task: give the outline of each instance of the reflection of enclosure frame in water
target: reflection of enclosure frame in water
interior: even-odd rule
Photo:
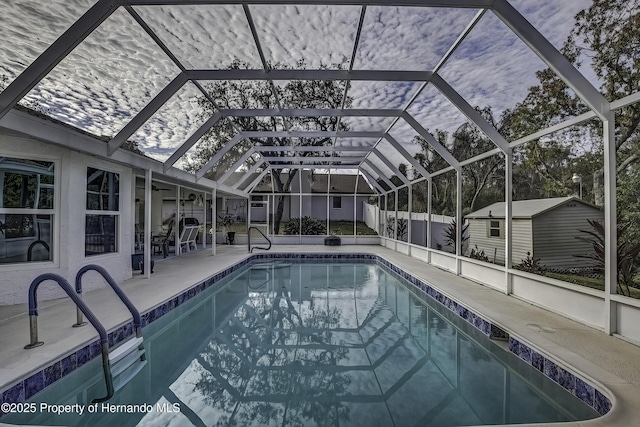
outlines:
[[[372,407],[384,425],[407,425],[419,420],[437,425],[444,419],[477,424],[504,424],[512,422],[553,422],[596,418],[597,413],[535,369],[508,352],[442,304],[412,288],[387,268],[366,262],[339,261],[304,263],[289,259],[255,261],[221,280],[216,286],[145,328],[149,365],[128,386],[128,391],[114,395],[113,404],[149,403],[155,405],[164,403],[167,389],[181,402],[181,410],[210,421],[218,413],[237,420],[239,424],[249,424],[256,412],[236,411],[238,406],[259,407],[265,424],[284,415],[275,408],[287,405],[289,415],[276,421],[284,425],[306,425],[332,417],[342,425],[370,425]],[[75,402],[82,404],[101,391],[102,379],[96,362],[92,364],[72,374],[78,381],[54,385],[30,402]],[[132,425],[143,420],[146,414],[102,413],[89,421],[68,417],[68,425]],[[49,422],[46,413],[28,417],[29,424]],[[169,348],[176,349],[169,358],[163,355]],[[416,404],[405,406],[410,397]],[[19,421],[13,413],[9,422]]]

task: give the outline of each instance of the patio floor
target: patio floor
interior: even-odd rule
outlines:
[[[562,425],[625,426],[637,424],[640,412],[640,347],[591,328],[426,264],[420,261],[379,246],[359,246],[332,247],[331,252],[378,254],[424,281],[431,283],[443,293],[532,344],[539,349],[572,367],[584,378],[602,384],[614,394],[612,400],[614,407],[605,417],[590,421]],[[75,307],[67,298],[40,303],[39,308],[39,335],[45,345],[32,350],[22,349],[29,342],[29,325],[26,306],[0,306],[0,359],[4,362],[0,372],[0,389],[26,376],[31,372],[95,339],[98,335],[92,327],[70,329],[75,320]],[[161,303],[194,284],[248,256],[245,245],[228,246],[221,244],[215,257],[209,249],[155,262],[154,274],[148,280],[138,273],[120,285],[141,312]],[[111,290],[105,287],[85,294],[84,299],[109,331],[129,320],[129,314]],[[277,245],[270,252],[293,253],[327,252],[327,248],[321,246]]]

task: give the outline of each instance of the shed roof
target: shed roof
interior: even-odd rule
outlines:
[[[561,206],[568,201],[572,201],[577,202],[595,209],[600,209],[599,207],[586,202],[574,196],[567,196],[565,197],[512,201],[512,218],[526,219],[534,217]],[[505,218],[505,202],[497,202],[464,216],[468,219],[497,218]]]

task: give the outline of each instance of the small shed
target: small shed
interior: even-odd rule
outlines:
[[[588,259],[576,257],[593,251],[591,245],[575,237],[588,237],[579,230],[590,230],[587,220],[603,221],[604,214],[601,208],[574,197],[566,197],[512,201],[512,243],[513,265],[519,264],[526,257],[528,252],[548,268],[576,268],[592,266],[593,262]],[[465,218],[469,224],[469,250],[477,248],[483,250],[492,262],[505,264],[505,202],[498,202],[468,214]]]

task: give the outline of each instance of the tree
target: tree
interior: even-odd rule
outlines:
[[[592,67],[602,82],[601,91],[610,102],[640,90],[640,0],[594,0],[591,6],[577,14],[575,26],[563,47],[563,52],[570,61],[579,66],[579,59],[584,56],[591,58]],[[540,84],[531,88],[525,100],[514,109],[514,132],[517,136],[531,133],[558,122],[567,117],[575,116],[587,110],[586,106],[581,101],[550,68],[536,73]],[[640,159],[640,104],[636,103],[617,112],[616,117],[616,140],[615,145],[618,161],[617,169],[618,175]],[[602,159],[593,174],[593,193],[596,204],[604,204],[604,172]],[[593,137],[587,150],[593,152],[601,152],[601,139]],[[597,119],[588,123],[594,136],[602,135],[601,124]]]
[[[463,181],[463,195],[464,205],[471,213],[479,207],[478,202],[482,200],[482,207],[499,200],[503,200],[504,164],[504,156],[495,155],[488,158],[482,159],[464,167],[462,171]],[[453,154],[459,160],[465,160],[495,148],[494,143],[472,123],[466,122],[456,130],[453,136]],[[479,110],[485,119],[503,135],[505,131],[505,124],[509,126],[508,116],[503,116],[499,123],[494,119],[490,106]]]
[[[636,183],[640,182],[640,164],[636,163],[628,168],[619,179],[619,183],[617,195],[617,200],[618,206],[623,207],[619,215],[625,223],[629,225],[629,229],[627,235],[628,242],[640,242],[640,186]]]
[[[445,238],[445,245],[451,247],[452,253],[456,253],[457,247],[457,222],[454,218],[444,231],[443,234]],[[464,222],[461,231],[461,253],[464,253],[466,250],[466,244],[470,237],[468,231],[470,224]]]
[[[640,243],[634,243],[629,241],[627,235],[630,228],[628,223],[618,220],[617,225],[617,233],[619,237],[616,252],[617,265],[616,265],[618,289],[624,296],[631,296],[630,290],[635,284],[635,276],[638,264],[638,259],[640,255]],[[589,230],[578,230],[586,234],[591,237],[576,237],[576,238],[592,245],[593,252],[583,255],[577,257],[590,259],[596,262],[596,270],[602,274],[605,274],[605,229],[604,224],[598,221],[591,220],[587,220],[590,226]]]
[[[432,193],[431,206],[434,213],[445,215],[455,215],[456,209],[456,200],[455,193],[456,189],[455,180],[455,175],[448,173],[433,178],[432,185]],[[416,136],[413,140],[421,146],[421,151],[414,156],[417,161],[429,172],[435,172],[449,166],[447,162],[440,156],[436,152],[426,140],[420,136]],[[413,209],[420,209],[426,212],[427,201],[426,199],[428,194],[425,181],[418,184],[414,192],[417,206]],[[446,147],[448,134],[446,132],[436,129],[434,135],[440,144]]]
[[[397,193],[398,201],[398,211],[408,211],[408,200],[409,190],[406,186],[397,190],[397,192],[393,191],[392,196],[387,198],[386,210],[395,211],[395,196]],[[404,185],[404,182],[395,174],[388,179],[390,180],[395,187],[400,187]],[[407,177],[407,165],[401,162],[398,166],[398,170],[402,176]],[[390,190],[395,190],[395,188],[390,188],[385,181],[380,178],[377,181],[382,188],[386,188]]]
[[[407,186],[399,189],[397,193],[398,201],[398,209],[401,211],[408,211],[409,199],[409,190]],[[407,177],[407,165],[401,162],[398,166],[398,171],[403,177]],[[403,186],[404,183],[398,176],[394,175],[389,179],[398,187]]]
[[[549,139],[526,144],[514,154],[513,178],[514,200],[522,200],[566,196],[572,194],[572,185],[571,177],[573,172],[571,167],[572,161],[572,150],[560,141],[553,139]]]
[[[391,215],[387,217],[386,228],[386,236],[399,240],[404,240],[407,234],[408,228],[408,220],[404,218],[396,218]]]
[[[475,162],[462,168],[463,186],[463,205],[469,213],[503,198],[504,166],[504,157],[496,155]],[[465,160],[495,148],[494,143],[472,123],[466,122],[457,128],[452,134],[450,141],[447,131],[435,130],[435,138],[458,160]],[[456,209],[456,177],[454,173],[448,173],[433,180],[433,193],[432,206],[435,212],[442,214],[455,215]],[[424,138],[416,135],[415,140],[421,147],[421,152],[414,157],[429,171],[434,172],[445,168],[449,166],[443,158],[437,154]],[[501,133],[507,132],[509,123],[509,116],[503,116],[500,122],[496,122],[489,106],[478,110],[488,122]],[[426,203],[421,197],[417,197],[419,204]]]
[[[275,85],[277,97],[273,92],[271,83],[266,81],[217,81],[206,86],[207,92],[219,108],[249,108],[256,109],[279,108],[280,105],[298,108],[342,108],[346,81],[295,80],[281,86]],[[185,163],[188,170],[198,170],[240,130],[251,131],[281,131],[288,129],[328,131],[345,131],[349,128],[336,117],[296,117],[286,118],[271,116],[269,117],[234,117],[221,120],[195,145],[195,154],[188,157]],[[292,154],[294,146],[331,146],[332,138],[308,138],[266,137],[264,138],[248,138],[244,141],[235,145],[222,159],[217,167],[208,172],[208,176],[214,179],[229,168],[251,145],[270,147],[292,147],[291,152],[275,151],[262,152],[265,157],[286,157]],[[293,162],[284,162],[283,166],[272,169],[274,190],[278,195],[273,227],[275,234],[279,232],[284,208],[285,194],[290,192],[292,182],[299,170],[294,168],[287,169],[287,165]],[[217,109],[206,97],[200,97],[198,101],[203,118],[209,118]],[[293,68],[282,64],[274,64],[272,68],[284,69],[288,68],[305,69],[305,64],[302,59]],[[229,65],[228,69],[241,69],[248,68],[248,64],[236,60]],[[326,156],[331,154],[324,152],[301,152],[296,152],[296,156]],[[344,69],[343,64],[320,65],[321,69]],[[347,108],[352,102],[348,96],[344,101]]]

